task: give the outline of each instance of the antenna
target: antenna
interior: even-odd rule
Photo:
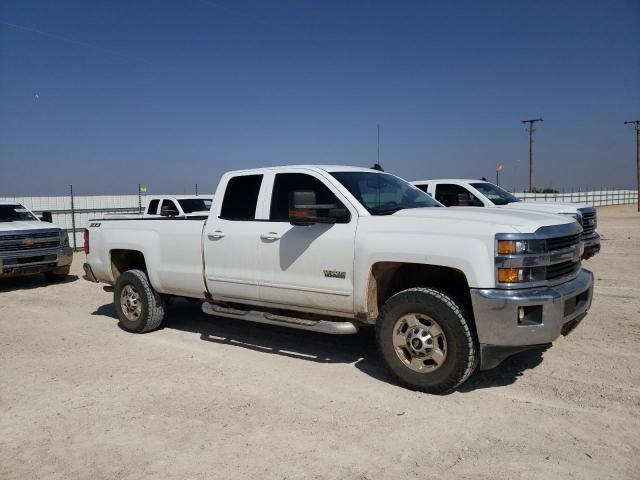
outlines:
[[[380,164],[380,124],[377,124],[377,160],[375,164],[371,168],[375,170],[381,171],[385,171],[384,170]]]

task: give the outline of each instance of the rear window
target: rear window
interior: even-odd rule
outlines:
[[[258,197],[263,175],[246,175],[231,178],[228,182],[224,196],[220,214],[220,218],[230,220],[254,220],[256,211]]]
[[[155,214],[156,214],[158,208],[159,202],[158,198],[150,202],[147,209],[147,213],[152,215]]]
[[[178,203],[179,203],[184,213],[187,214],[195,212],[202,212],[207,211],[211,208],[212,200],[210,199],[197,199],[178,199]]]

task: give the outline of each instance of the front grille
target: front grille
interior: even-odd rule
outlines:
[[[4,235],[0,236],[0,253],[28,251],[57,248],[60,246],[60,236],[59,232],[35,232],[30,234],[8,235]]]
[[[568,261],[563,262],[547,266],[546,271],[546,280],[553,280],[570,275],[576,272],[580,267],[580,262]]]
[[[50,238],[55,239],[59,238],[59,232],[35,232],[30,234],[8,235],[0,235],[0,243],[6,243],[4,242],[14,241],[21,242],[26,239],[41,239]]]
[[[582,239],[579,233],[577,234],[561,237],[551,238],[546,240],[547,247],[547,251],[557,250],[569,247],[577,243]]]
[[[587,236],[588,235],[593,234],[597,227],[597,220],[595,210],[590,212],[582,212],[582,219],[581,223],[583,228],[583,235]]]

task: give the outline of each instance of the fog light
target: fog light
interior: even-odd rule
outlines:
[[[532,306],[528,306],[518,307],[517,322],[519,326],[533,326],[542,324],[543,316],[543,307],[540,305],[536,305]]]

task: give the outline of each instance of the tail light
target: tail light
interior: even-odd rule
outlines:
[[[89,234],[89,230],[88,229],[84,229],[83,235],[84,249],[85,254],[89,254],[90,252]]]

